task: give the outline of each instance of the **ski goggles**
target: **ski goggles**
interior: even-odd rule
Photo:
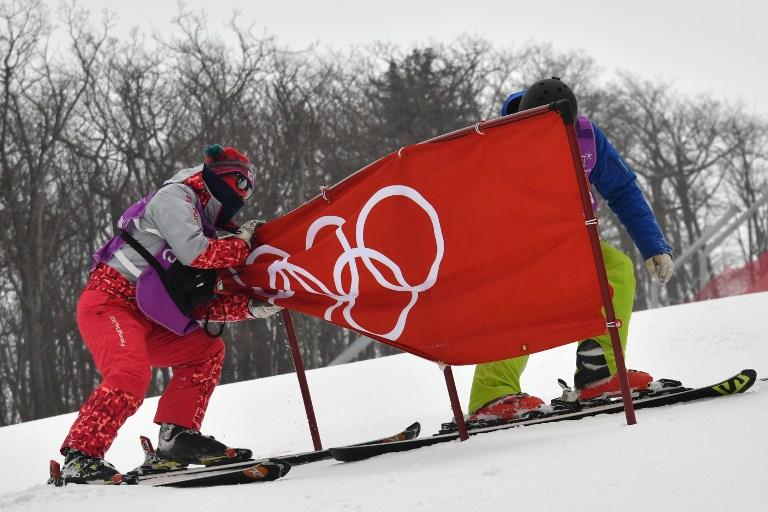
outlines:
[[[239,161],[218,161],[205,164],[210,170],[226,181],[228,185],[240,195],[244,199],[249,199],[253,191],[253,185],[252,172],[249,165]]]
[[[222,177],[230,186],[238,191],[238,194],[245,199],[250,199],[253,192],[253,187],[251,181],[244,175],[239,172],[232,172],[221,175]]]

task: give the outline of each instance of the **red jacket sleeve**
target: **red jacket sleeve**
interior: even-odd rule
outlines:
[[[192,315],[196,320],[206,320],[214,322],[233,322],[251,319],[252,318],[248,309],[249,297],[245,295],[221,295],[209,302],[198,306],[193,310]]]
[[[249,248],[247,242],[238,238],[229,238],[221,240],[210,239],[207,246],[200,255],[191,262],[189,266],[205,269],[221,269],[240,265],[244,263],[249,253]]]

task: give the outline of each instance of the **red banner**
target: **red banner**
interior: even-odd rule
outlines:
[[[558,113],[546,112],[532,117],[510,116],[487,127],[466,130],[426,143],[408,146],[373,163],[292,212],[257,229],[258,241],[246,265],[228,286],[229,290],[270,299],[274,303],[330,321],[420,356],[448,364],[475,364],[532,353],[599,334],[606,330],[598,281],[574,164],[565,126]]]

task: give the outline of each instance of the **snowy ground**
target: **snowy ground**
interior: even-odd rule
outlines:
[[[4,461],[0,468],[0,511],[63,511],[211,510],[220,505],[229,510],[279,510],[283,512],[317,510],[368,511],[534,510],[539,511],[719,511],[737,506],[752,510],[768,509],[768,382],[744,395],[637,412],[638,425],[628,427],[620,414],[481,435],[463,443],[450,443],[348,464],[331,461],[295,467],[285,479],[270,483],[203,489],[170,489],[139,487],[46,486],[47,466],[75,415],[68,415],[0,428],[0,444]],[[644,312],[635,315],[630,332],[629,367],[647,369],[657,377],[676,377],[691,386],[709,384],[749,366],[768,377],[768,292]],[[325,446],[360,441],[395,432],[417,419],[427,434],[452,415],[442,377],[436,366],[408,354],[312,371],[308,377]],[[203,430],[235,446],[246,446],[263,456],[307,450],[312,447],[294,374],[219,387],[214,395]],[[531,357],[523,384],[527,391],[547,399],[559,394],[555,378],[571,376],[575,347],[569,346]],[[141,462],[138,434],[157,435],[151,422],[155,399],[146,401],[137,415],[128,421],[107,457],[125,471]],[[472,367],[454,368],[459,391],[466,407]]]

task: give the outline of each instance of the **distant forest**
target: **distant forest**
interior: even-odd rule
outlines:
[[[239,218],[274,219],[315,196],[323,185],[330,185],[395,149],[496,116],[505,96],[542,77],[560,76],[575,89],[583,112],[599,125],[636,173],[665,234],[677,252],[684,250],[733,204],[744,209],[768,190],[768,120],[750,115],[742,105],[684,95],[665,84],[629,74],[603,72],[589,55],[534,43],[502,48],[479,38],[462,38],[442,44],[408,47],[383,44],[336,53],[314,47],[299,52],[234,22],[226,28],[209,26],[199,15],[181,12],[174,32],[157,36],[112,37],[108,23],[71,7],[52,15],[39,0],[9,0],[0,5],[0,239],[0,426],[76,410],[100,378],[78,333],[74,309],[95,249],[112,236],[114,223],[125,208],[180,169],[201,163],[203,146],[218,142],[244,150],[255,163],[256,195]],[[226,330],[228,350],[222,381],[230,382],[294,371],[280,320],[243,322]],[[324,367],[358,335],[312,318],[294,316],[307,368]],[[734,235],[727,258],[730,265],[752,261],[767,248],[768,206]],[[641,256],[605,204],[600,205],[601,235],[634,258],[638,280],[636,310],[648,307],[649,285]],[[669,303],[687,302],[699,289],[694,264],[678,269],[666,292]],[[157,394],[169,380],[169,371],[157,369],[150,394]],[[389,347],[374,343],[359,357],[367,358],[394,353]],[[52,28],[68,35],[66,43],[54,43],[49,34]],[[711,267],[722,265],[723,256],[700,263]]]

